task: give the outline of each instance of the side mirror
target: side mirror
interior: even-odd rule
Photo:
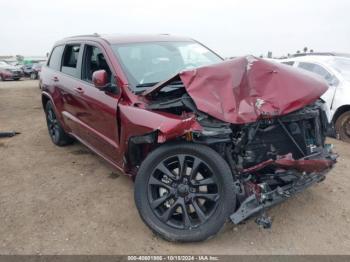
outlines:
[[[100,70],[93,72],[92,79],[92,81],[95,87],[100,90],[102,91],[103,90],[109,85],[108,76],[107,72],[104,70]]]

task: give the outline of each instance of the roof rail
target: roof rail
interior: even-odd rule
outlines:
[[[298,53],[291,55],[291,57],[295,57],[308,56],[334,56],[334,53],[318,52],[313,52],[311,53]]]
[[[93,33],[93,34],[80,35],[76,35],[67,37],[65,38],[69,38],[84,37],[99,37],[101,36],[97,33]]]

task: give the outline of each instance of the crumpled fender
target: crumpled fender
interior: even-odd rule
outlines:
[[[131,136],[143,135],[149,132],[158,131],[158,143],[162,143],[166,141],[183,135],[191,131],[198,130],[199,132],[202,128],[196,119],[194,114],[185,114],[181,116],[176,115],[163,112],[155,112],[140,108],[121,105],[120,103],[119,108],[123,129],[124,127],[122,136],[126,142],[128,141]],[[123,137],[127,134],[128,134],[128,137]]]
[[[284,115],[302,108],[316,101],[328,88],[327,84],[319,77],[313,75],[304,70],[297,69],[290,66],[281,64],[250,56],[236,58],[220,63],[191,70],[184,71],[144,92],[143,95],[149,97],[158,92],[171,81],[180,78],[189,94],[199,110],[223,121],[235,124],[241,124],[254,122],[263,117],[270,117]]]

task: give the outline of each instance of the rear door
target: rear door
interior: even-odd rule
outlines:
[[[43,91],[49,93],[54,102],[55,107],[57,116],[63,125],[65,124],[62,117],[63,105],[63,99],[61,95],[61,84],[59,80],[61,74],[61,70],[62,56],[64,51],[65,45],[56,45],[53,49],[50,55],[49,61],[48,61],[47,65],[42,68],[41,80],[41,87]],[[67,131],[70,131],[66,125]]]
[[[62,59],[61,74],[55,78],[52,79],[59,85],[60,95],[63,101],[62,105],[63,105],[62,115],[63,115],[64,122],[69,128],[76,137],[80,138],[83,131],[79,122],[79,108],[81,107],[79,98],[81,91],[80,74],[81,70],[82,50],[82,45],[79,43],[69,43],[65,45]]]
[[[115,74],[107,57],[102,46],[95,43],[84,45],[83,49],[81,65],[81,79],[77,87],[76,94],[77,100],[74,104],[75,116],[81,128],[79,133],[82,140],[92,147],[107,159],[119,165],[121,164],[121,159],[119,151],[119,139],[117,115],[117,107],[120,95],[117,88],[115,78]],[[109,76],[110,84],[108,91],[102,91],[96,88],[92,82],[92,73],[98,70],[105,70]]]

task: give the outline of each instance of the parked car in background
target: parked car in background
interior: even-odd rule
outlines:
[[[316,183],[323,181],[327,172],[331,169],[336,161],[336,156],[325,142],[325,134],[328,124],[323,101],[318,98],[329,88],[325,82],[302,71],[251,56],[237,58],[225,61],[217,54],[191,38],[166,35],[114,36],[85,35],[63,39],[54,45],[47,65],[43,66],[41,74],[42,104],[46,117],[49,136],[54,144],[61,146],[71,143],[76,138],[120,171],[135,178],[135,202],[141,217],[151,230],[167,240],[184,242],[205,240],[217,233],[229,218],[233,223],[238,224]],[[271,222],[266,215],[256,220],[259,225],[269,227]]]
[[[23,64],[21,68],[23,72],[25,77],[30,77],[33,71],[32,66],[34,65],[32,64],[25,64],[24,66]]]
[[[22,76],[23,78],[23,72],[17,67],[9,64],[3,61],[0,61],[0,81],[7,80],[19,80]]]
[[[45,62],[41,62],[33,64],[31,70],[32,68],[32,72],[30,74],[30,79],[34,80],[39,78],[39,75],[41,71],[42,66],[47,63],[46,62],[45,60]]]
[[[328,55],[322,53],[322,55],[308,55],[279,60],[279,62],[298,68],[306,70],[323,78],[328,83],[329,87],[327,91],[322,97],[327,103],[330,108],[330,113],[331,121],[334,126],[337,137],[344,141],[350,142],[350,58],[344,55],[342,56]]]

